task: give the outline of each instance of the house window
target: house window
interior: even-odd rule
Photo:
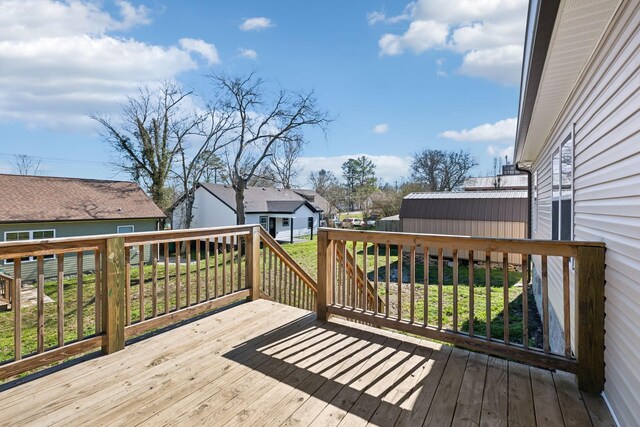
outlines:
[[[288,227],[290,224],[290,219],[288,218],[282,218],[282,226],[284,227]]]
[[[259,222],[263,229],[268,230],[267,226],[268,222],[268,217],[266,216],[260,216],[259,218]]]
[[[123,226],[117,226],[117,233],[120,234],[129,233],[133,233],[134,231],[134,226],[132,225],[125,225]]]
[[[560,149],[555,152],[552,163],[552,240],[573,240],[573,234],[572,201],[573,187],[573,142],[569,136],[561,145]]]
[[[4,237],[5,242],[21,241],[30,240],[38,240],[55,238],[55,230],[51,229],[52,230],[44,230],[22,231],[15,231],[5,232]],[[22,260],[23,262],[28,261],[34,261],[38,257],[31,256],[29,257],[23,257]],[[43,258],[46,259],[54,259],[56,255],[44,255]],[[13,264],[13,261],[9,259],[4,260],[4,264]]]
[[[313,229],[314,225],[314,218],[312,217],[308,217],[308,228]]]

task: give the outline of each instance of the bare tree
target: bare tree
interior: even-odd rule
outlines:
[[[427,149],[415,154],[411,167],[414,181],[420,183],[425,191],[450,191],[461,186],[471,169],[479,164],[477,160],[468,152],[462,150],[458,152],[440,150]]]
[[[155,90],[148,86],[140,87],[136,95],[128,98],[128,103],[124,106],[120,117],[115,121],[106,115],[90,114],[92,118],[103,126],[103,137],[120,157],[115,164],[116,168],[129,174],[136,181],[143,185],[157,205],[165,210],[171,205],[170,193],[167,184],[176,155],[183,145],[186,139],[193,135],[202,123],[202,116],[194,117],[191,111],[185,109],[186,100],[192,92],[185,92],[174,82],[164,82]]]
[[[267,92],[264,81],[253,73],[247,76],[233,77],[222,75],[210,76],[225,112],[233,115],[237,125],[235,136],[225,150],[225,156],[229,172],[229,179],[236,195],[237,224],[245,224],[244,192],[247,186],[256,173],[273,154],[276,144],[295,144],[303,139],[303,129],[310,127],[319,127],[324,131],[330,120],[327,113],[320,110],[313,92],[298,93],[287,91],[282,89],[273,94]]]
[[[301,137],[297,140],[293,140],[289,143],[283,143],[275,144],[273,152],[270,158],[270,167],[275,177],[276,183],[286,189],[292,188],[292,184],[299,174],[301,169],[297,164],[303,152],[305,142]]]
[[[22,175],[40,175],[41,171],[40,169],[41,165],[40,159],[27,155],[23,154],[19,154],[14,156],[14,169],[17,174]]]
[[[330,212],[326,212],[325,215],[330,215],[337,211],[337,207],[343,203],[345,199],[345,192],[344,187],[341,186],[337,177],[330,171],[322,169],[317,172],[311,172],[308,178],[308,180],[314,190],[328,201],[331,206]]]

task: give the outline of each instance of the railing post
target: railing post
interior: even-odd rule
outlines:
[[[332,264],[334,245],[333,241],[329,241],[327,230],[318,230],[317,237],[317,279],[318,283],[317,296],[317,318],[326,322],[329,318],[327,311],[327,306],[332,300],[332,295],[334,276],[334,272]]]
[[[125,264],[124,247],[124,237],[115,237],[106,240],[106,249],[103,253],[103,283],[104,288],[102,297],[103,301],[103,328],[106,336],[102,348],[103,353],[108,354],[124,349],[125,343]]]
[[[575,297],[576,305],[575,314],[576,336],[575,351],[578,364],[578,385],[581,390],[597,393],[602,392],[604,385],[604,320],[605,248],[600,247],[578,246],[577,251],[575,273]]]
[[[247,285],[250,291],[250,300],[254,301],[260,298],[260,285],[259,281],[260,265],[259,266],[260,258],[260,226],[256,225],[251,228],[251,232],[247,237],[246,260],[246,275]]]

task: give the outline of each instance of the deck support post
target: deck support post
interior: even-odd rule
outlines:
[[[319,229],[317,235],[317,281],[318,285],[317,296],[317,318],[322,321],[326,321],[330,318],[326,307],[333,299],[332,295],[335,270],[332,263],[334,252],[334,242],[328,239],[328,231]]]
[[[125,263],[130,261],[125,259],[124,242],[124,237],[116,237],[106,239],[106,250],[100,252],[103,256],[102,262],[103,266],[103,324],[104,331],[106,336],[103,342],[102,349],[103,353],[108,354],[124,349],[125,345]]]
[[[260,225],[251,228],[251,232],[247,236],[246,261],[246,285],[250,291],[249,300],[254,301],[260,298],[260,284],[259,280],[260,270]]]
[[[601,247],[578,246],[577,251],[575,270],[575,295],[576,307],[574,311],[576,330],[575,354],[578,364],[577,375],[579,388],[585,391],[599,393],[603,391],[604,385],[604,322],[605,248]],[[566,334],[572,331],[565,331]]]

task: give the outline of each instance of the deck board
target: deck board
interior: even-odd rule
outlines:
[[[337,319],[321,323],[309,312],[261,299],[228,309],[130,344],[122,351],[98,357],[16,383],[0,392],[0,406],[6,423],[24,425],[309,425],[363,426],[368,425],[475,425],[479,424],[542,425],[610,425],[611,419],[601,397],[579,393],[573,375],[546,371],[424,340]]]

